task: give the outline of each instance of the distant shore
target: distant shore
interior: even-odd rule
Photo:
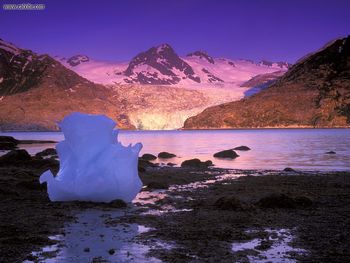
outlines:
[[[350,129],[350,126],[342,127],[322,127],[302,126],[283,126],[279,127],[258,127],[248,128],[250,127],[242,128],[204,128],[194,129],[182,128],[170,130],[151,130],[129,129],[120,129],[121,131],[142,132],[161,132],[182,131],[218,131],[223,130],[221,131],[232,130],[270,130],[268,129],[275,130],[279,130],[277,129],[286,130],[309,129],[311,130],[316,129],[314,130],[323,129]],[[0,130],[0,133],[6,133],[25,132],[62,132],[59,130]]]

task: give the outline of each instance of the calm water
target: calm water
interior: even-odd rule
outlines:
[[[178,157],[163,161],[179,164],[185,159],[194,158],[198,158],[202,160],[212,160],[217,167],[243,169],[283,169],[288,166],[298,169],[309,170],[350,170],[350,129],[266,129],[264,130],[224,130],[202,131],[120,131],[119,140],[125,145],[132,143],[141,142],[144,146],[140,154],[151,153],[156,155],[162,151],[166,151],[177,154]],[[51,140],[60,141],[64,138],[62,133],[56,132],[13,132],[11,133],[0,133],[3,135],[11,135],[18,139],[47,140]],[[234,160],[223,160],[217,159],[212,156],[215,152],[235,147],[241,145],[245,145],[251,148],[251,151],[237,153],[241,156]],[[32,154],[51,146],[44,143],[44,145],[21,145]],[[328,151],[335,151],[336,155],[329,155],[324,153]]]

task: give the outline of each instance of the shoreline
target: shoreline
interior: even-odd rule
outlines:
[[[350,126],[330,127],[321,127],[303,126],[299,127],[299,126],[294,127],[287,126],[283,127],[263,127],[247,128],[249,127],[241,128],[199,128],[195,129],[187,128],[181,128],[169,130],[146,130],[130,129],[126,129],[118,128],[119,131],[136,132],[162,132],[185,131],[225,131],[248,130],[246,131],[253,130],[317,130],[340,129],[350,129]],[[21,132],[25,133],[38,132],[62,132],[59,130],[7,130],[1,131],[0,129],[0,133],[14,133]]]
[[[38,179],[40,174],[47,169],[58,170],[58,162],[51,159],[29,161],[11,165],[0,165],[0,193],[2,200],[0,209],[4,216],[1,229],[1,261],[21,262],[25,259],[34,261],[39,258],[29,254],[51,244],[55,244],[59,241],[49,240],[49,236],[61,234],[65,225],[75,221],[75,213],[96,209],[108,214],[117,211],[125,211],[125,216],[112,220],[109,227],[129,223],[136,223],[152,229],[137,236],[137,241],[147,245],[154,238],[175,244],[172,248],[151,248],[148,254],[165,262],[194,262],[213,261],[228,262],[244,260],[251,256],[252,250],[233,253],[229,244],[248,241],[258,236],[245,231],[255,230],[262,236],[268,235],[266,228],[282,228],[291,229],[294,236],[293,245],[308,250],[307,254],[292,254],[292,258],[305,262],[343,262],[350,259],[350,223],[348,216],[350,209],[350,172],[328,172],[316,171],[312,173],[303,171],[289,172],[274,170],[239,170],[215,168],[195,169],[172,167],[146,167],[144,172],[139,173],[144,185],[140,197],[125,208],[123,203],[99,204],[76,202],[50,202],[47,197],[46,187],[39,184]],[[308,206],[282,207],[261,207],[258,201],[272,193],[283,194],[291,198],[304,198],[310,202]],[[230,198],[220,206],[218,201],[221,197]],[[154,200],[147,193],[153,196],[162,193],[162,197]],[[55,253],[48,253],[47,258],[56,257]]]

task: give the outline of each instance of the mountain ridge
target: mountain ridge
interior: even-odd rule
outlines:
[[[211,56],[206,52],[201,50],[192,52],[183,57],[179,56],[169,44],[160,44],[140,53],[135,56],[128,62],[119,63],[96,61],[85,55],[76,55],[66,59],[58,59],[63,64],[85,78],[98,83],[107,85],[120,84],[163,85],[192,86],[204,86],[208,84],[233,85],[238,86],[242,83],[259,74],[270,73],[277,71],[286,71],[290,64],[286,62],[272,62],[264,61],[256,62],[241,59],[235,60],[223,58],[215,58]]]
[[[336,40],[332,44],[305,58],[293,66],[273,84],[265,90],[239,101],[231,102],[208,108],[201,113],[186,120],[184,124],[184,129],[227,128],[250,128],[273,127],[350,127],[350,35],[345,38]]]

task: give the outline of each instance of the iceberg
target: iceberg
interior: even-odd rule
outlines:
[[[40,176],[40,183],[46,182],[49,199],[52,201],[75,201],[110,202],[117,199],[120,199],[126,202],[131,202],[136,196],[141,189],[142,183],[138,175],[138,157],[139,153],[142,148],[142,144],[138,143],[133,146],[124,147],[117,139],[118,130],[114,130],[116,123],[111,119],[103,115],[94,115],[79,113],[72,113],[64,118],[59,124],[64,136],[65,140],[57,144],[56,148],[60,162],[59,172],[55,178],[49,169]]]

